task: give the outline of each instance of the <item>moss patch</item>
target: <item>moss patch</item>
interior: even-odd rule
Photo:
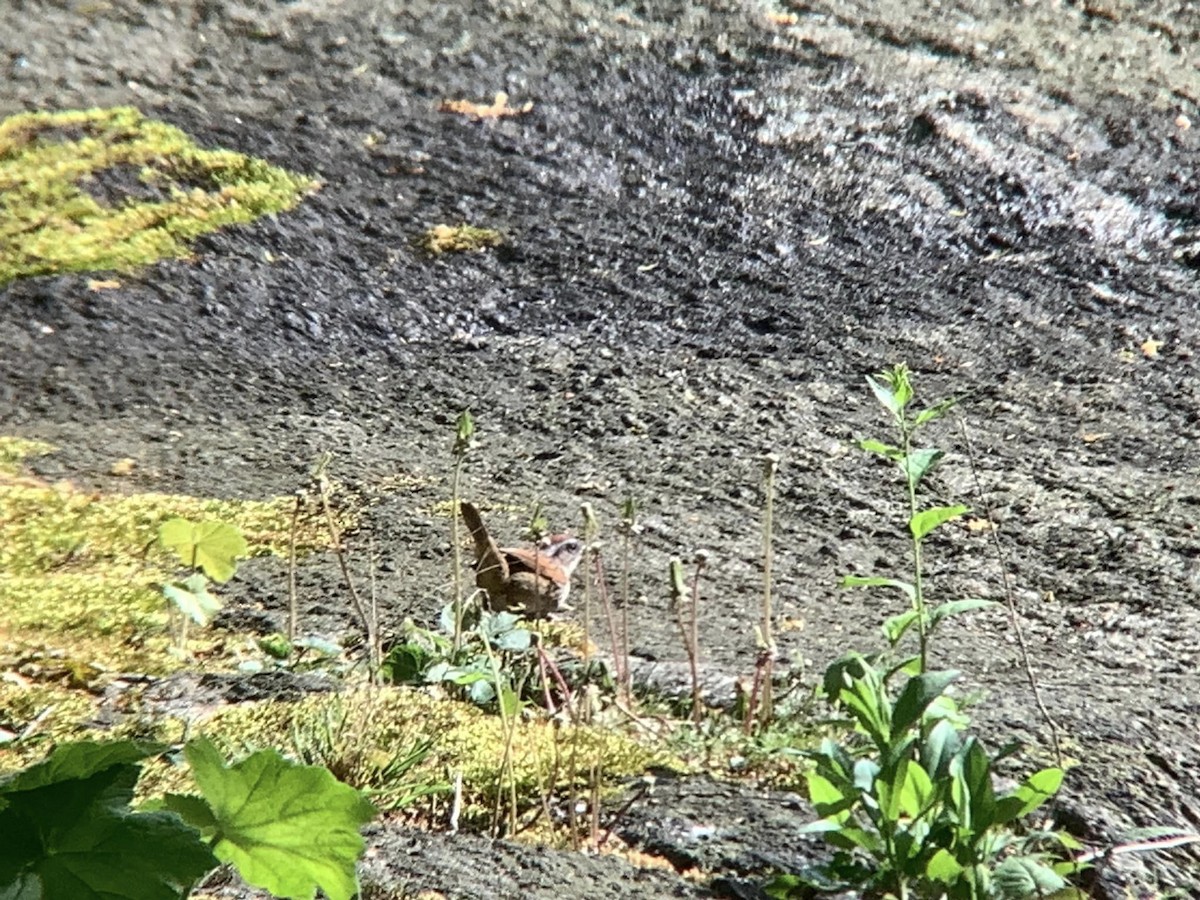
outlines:
[[[291,704],[273,701],[225,708],[190,730],[209,736],[226,755],[241,755],[249,748],[273,747],[296,759],[330,768],[340,779],[368,792],[381,807],[402,805],[406,796],[432,788],[433,802],[420,805],[436,819],[448,814],[454,776],[461,773],[463,785],[462,824],[486,830],[490,825],[504,762],[503,721],[471,705],[434,697],[420,690],[404,687],[361,687],[339,695],[319,694]],[[676,767],[680,764],[665,750],[649,748],[612,728],[575,727],[536,716],[517,721],[513,744],[512,773],[519,809],[530,818],[537,815],[543,794],[566,790],[571,753],[577,761],[575,789],[582,789],[589,767],[595,763],[604,782],[641,773],[651,766]],[[151,794],[183,787],[181,771],[164,767],[147,773],[139,790]],[[398,774],[393,763],[427,740],[432,741],[427,757],[405,773]],[[502,797],[507,802],[510,781],[504,775]]]
[[[263,501],[229,501],[156,493],[109,495],[83,490],[67,481],[52,483],[11,471],[22,452],[40,452],[39,444],[0,441],[0,461],[8,458],[7,468],[0,466],[0,615],[0,649],[6,659],[37,657],[57,660],[52,666],[38,664],[36,680],[83,686],[89,671],[115,670],[159,673],[177,668],[180,663],[168,653],[167,610],[159,585],[176,577],[175,561],[155,545],[158,524],[171,516],[220,520],[237,526],[249,541],[251,555],[286,554],[294,502],[290,497]],[[315,519],[302,518],[297,539],[302,548],[321,546],[326,542]]]
[[[173,126],[147,119],[132,108],[18,114],[0,123],[0,286],[17,277],[79,271],[126,270],[162,259],[187,257],[187,243],[205,233],[294,207],[317,183],[237,152],[199,149],[186,134]]]
[[[15,475],[20,471],[23,460],[29,457],[48,454],[57,449],[52,445],[42,442],[10,437],[0,436],[0,473],[11,475]]]
[[[468,252],[479,251],[503,244],[503,236],[497,231],[493,229],[477,227],[465,224],[454,226],[439,224],[427,230],[421,237],[419,242],[431,255],[439,255],[449,252]]]

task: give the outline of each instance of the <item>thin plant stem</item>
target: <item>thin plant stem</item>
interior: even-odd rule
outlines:
[[[1009,561],[989,504],[983,491],[972,440],[964,418],[959,415],[958,420],[963,438],[978,500],[990,524],[992,541],[999,565],[1005,601],[1009,613],[1010,623],[1016,638],[1024,669],[1038,709],[1049,729],[1058,767],[1064,769],[1064,758],[1060,743],[1058,726],[1045,705],[1033,667],[1031,656],[1024,635],[1016,600],[1009,573]]]
[[[347,588],[351,605],[364,630],[368,649],[369,663],[372,674],[378,667],[379,662],[375,655],[378,644],[376,623],[372,619],[364,605],[355,585],[349,569],[346,555],[329,500],[329,484],[327,478],[322,474],[319,480],[320,487],[319,496],[332,546]]]
[[[632,497],[627,497],[623,503],[620,531],[622,537],[621,610],[621,648],[624,661],[624,678],[622,685],[626,701],[632,703],[632,676],[629,662],[630,658],[629,608],[632,600],[630,588],[630,569],[632,550],[632,538],[640,529],[637,518],[638,510],[638,502]]]
[[[764,493],[763,535],[763,585],[762,618],[760,626],[760,641],[765,659],[762,673],[760,706],[759,711],[760,722],[765,728],[773,717],[773,704],[772,689],[775,646],[773,631],[773,537],[775,480],[780,461],[777,455],[769,454],[764,457],[763,479]]]
[[[378,625],[379,621],[378,610],[378,597],[376,573],[378,562],[373,535],[368,535],[369,581],[369,608],[370,620],[373,624],[373,643],[370,649],[371,657],[373,661],[369,679],[371,684],[376,684],[379,679],[382,657],[382,644]]]
[[[630,535],[627,529],[622,535],[621,588],[621,611],[620,644],[622,657],[624,661],[622,682],[621,682],[627,703],[632,695],[632,682],[629,663],[630,653],[629,606],[631,601],[629,585],[630,567]]]
[[[703,707],[699,677],[699,644],[698,631],[700,578],[707,561],[707,555],[701,552],[696,555],[696,568],[692,584],[690,630],[688,645],[693,702],[693,721],[699,724],[702,714]]]
[[[920,667],[920,674],[927,672],[928,659],[928,628],[923,591],[923,570],[922,539],[912,535],[914,575],[913,586],[914,599],[913,601],[918,632]],[[912,450],[912,428],[901,411],[897,416],[902,442],[902,449],[905,459],[910,458]],[[906,469],[905,474],[909,505],[909,522],[915,519],[918,511],[916,491],[917,484],[910,472]]]
[[[452,472],[451,499],[451,543],[453,559],[453,579],[454,583],[453,612],[454,623],[452,644],[454,652],[458,652],[462,645],[463,620],[465,603],[462,573],[462,554],[459,527],[459,506],[461,498],[461,481],[467,455],[473,444],[474,432],[474,422],[469,410],[465,410],[459,415],[456,425],[456,435],[452,450],[454,465]]]
[[[302,491],[297,491],[290,523],[288,554],[288,615],[286,635],[289,645],[295,643],[298,627],[298,600],[296,584],[297,563],[296,542],[299,515],[303,499]]]
[[[590,634],[592,615],[592,583],[591,579],[584,579],[583,629],[583,650],[582,654],[585,673],[589,666],[591,654],[591,641]],[[583,520],[583,534],[585,546],[594,546],[599,533],[599,523],[591,503],[584,502],[580,507]]]
[[[698,637],[697,626],[698,586],[700,574],[704,565],[702,556],[698,553],[696,572],[692,582],[689,605],[689,591],[684,582],[683,564],[679,558],[673,558],[670,562],[670,575],[672,603],[685,652],[688,659],[692,692],[692,719],[696,724],[701,720],[702,704],[699,686],[698,663]]]
[[[618,632],[615,625],[612,604],[608,593],[601,555],[598,548],[592,550],[593,575],[601,601],[605,616],[610,639],[613,661],[615,680],[623,690],[629,666],[628,656],[623,657],[621,653],[621,645]]]
[[[506,707],[505,699],[504,682],[498,659],[486,636],[482,636],[481,641],[489,662],[499,715],[504,736],[504,743],[502,760],[498,778],[496,801],[493,813],[493,833],[495,837],[500,837],[499,823],[500,811],[507,775],[508,800],[508,834],[515,834],[517,819],[517,802],[515,778],[512,761],[512,749],[515,738],[516,716],[510,714]]]

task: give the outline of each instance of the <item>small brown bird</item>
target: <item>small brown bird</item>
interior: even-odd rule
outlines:
[[[571,576],[582,557],[583,543],[577,539],[563,535],[556,535],[535,549],[498,547],[473,504],[460,502],[461,513],[475,543],[477,559],[476,585],[487,593],[489,607],[496,610],[522,612],[531,617],[544,617],[553,612],[569,609],[566,603],[569,595]]]

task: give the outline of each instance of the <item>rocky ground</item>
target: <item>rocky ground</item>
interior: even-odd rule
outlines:
[[[819,668],[846,649],[874,650],[890,598],[838,589],[841,573],[895,574],[903,562],[901,497],[890,471],[850,443],[886,425],[863,376],[907,360],[925,397],[961,395],[964,432],[953,417],[932,436],[951,452],[934,485],[940,497],[993,511],[1044,699],[1077,763],[1065,792],[1089,837],[1109,840],[1134,824],[1200,829],[1200,379],[1200,209],[1197,198],[1200,12],[1183,3],[1101,0],[1085,3],[958,2],[652,3],[193,0],[13,1],[0,11],[0,112],[130,104],[186,130],[202,144],[226,146],[320,178],[324,187],[293,212],[200,240],[193,260],[161,263],[100,294],[82,276],[30,279],[0,288],[0,428],[58,444],[41,471],[107,487],[113,459],[135,458],[137,486],[255,498],[295,490],[320,452],[371,503],[356,545],[378,544],[386,624],[432,619],[448,595],[448,528],[433,506],[446,498],[454,417],[471,407],[482,438],[468,469],[469,493],[484,503],[523,509],[537,501],[567,525],[586,499],[612,528],[624,496],[640,498],[645,526],[634,565],[638,654],[669,661],[683,657],[665,601],[665,561],[704,547],[712,556],[700,622],[706,662],[732,674],[751,670],[760,579],[761,456],[780,455],[776,570],[784,652]],[[750,896],[759,873],[806,852],[787,831],[811,815],[795,797],[688,781],[668,784],[629,820],[633,837],[723,877],[708,887],[622,862],[418,832],[377,833],[368,866],[399,882],[465,897]],[[1043,756],[1049,735],[1034,707],[1008,616],[991,611],[946,630],[936,657],[987,693],[976,714],[985,734],[1026,739]],[[1001,568],[986,530],[950,528],[933,543],[930,581],[939,596],[1002,595]],[[1200,895],[1196,848],[1113,862],[1102,890]],[[414,241],[428,226],[462,221],[503,231],[502,248],[430,258]],[[277,611],[285,594],[283,568],[264,560],[244,567],[243,596]],[[438,111],[444,98],[488,102],[500,90],[529,113],[487,122]],[[303,572],[302,601],[315,613],[340,577],[329,559]]]

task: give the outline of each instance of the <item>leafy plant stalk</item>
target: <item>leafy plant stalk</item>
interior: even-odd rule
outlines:
[[[950,617],[995,605],[994,601],[972,598],[951,601],[931,609],[926,598],[923,545],[928,535],[938,527],[963,515],[969,509],[963,505],[936,506],[920,509],[918,489],[923,479],[943,458],[944,450],[916,447],[913,436],[925,425],[943,416],[957,401],[947,399],[915,412],[909,408],[914,396],[908,368],[902,363],[890,370],[866,379],[872,392],[888,412],[899,436],[898,446],[873,439],[863,439],[858,442],[863,449],[889,460],[898,466],[904,478],[909,517],[907,531],[912,553],[912,581],[906,581],[885,577],[847,575],[841,580],[844,587],[885,587],[898,590],[909,600],[909,610],[885,620],[883,630],[889,642],[894,648],[908,630],[915,626],[918,638],[918,654],[915,660],[917,673],[928,672],[930,636],[940,622]]]
[[[208,590],[210,580],[220,583],[228,581],[236,571],[238,558],[246,556],[249,551],[245,538],[235,526],[216,520],[191,521],[177,517],[164,521],[159,527],[157,539],[159,546],[172,551],[191,574],[181,582],[167,583],[162,586],[162,593],[171,604],[169,608],[175,628],[176,648],[181,653],[185,650],[189,622],[205,626],[221,608],[221,601]]]
[[[778,877],[767,889],[774,898],[808,897],[813,889],[864,892],[869,896],[946,897],[955,900],[1013,900],[1046,896],[1065,887],[1079,867],[1071,855],[1080,845],[1067,833],[1023,829],[1020,822],[1056,795],[1065,773],[1060,768],[1046,768],[1034,773],[1013,789],[1000,793],[993,783],[994,761],[977,738],[965,733],[969,722],[947,691],[958,672],[933,672],[907,676],[897,693],[887,683],[896,671],[851,653],[827,667],[822,693],[855,724],[855,735],[843,744],[827,737],[818,750],[795,751],[816,763],[806,777],[809,795],[820,819],[804,827],[801,833],[820,834],[835,850],[832,860],[803,873]]]

